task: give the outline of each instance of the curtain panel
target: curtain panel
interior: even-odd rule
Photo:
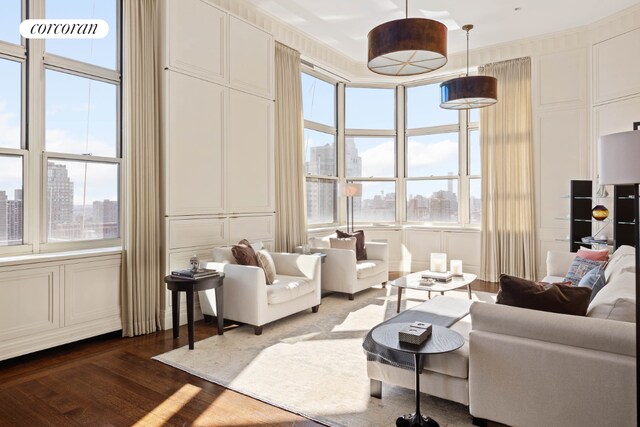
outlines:
[[[534,280],[536,273],[533,152],[532,144],[531,61],[528,57],[485,65],[479,68],[479,74],[498,78],[498,102],[494,105],[481,110],[480,120],[481,136],[482,190],[481,275],[484,280],[496,282],[502,273]]]
[[[275,234],[275,251],[292,252],[299,245],[307,241],[306,222],[306,208],[303,141],[303,128],[302,95],[300,69],[300,53],[276,41],[275,48],[275,182],[276,211]]]
[[[123,4],[123,140],[125,179],[123,190],[126,209],[124,216],[123,240],[124,252],[122,275],[121,304],[123,336],[134,336],[153,332],[160,329],[160,300],[163,281],[160,261],[161,217],[159,193],[160,184],[159,73],[159,66],[157,36],[159,32],[159,6],[157,0],[126,0]]]

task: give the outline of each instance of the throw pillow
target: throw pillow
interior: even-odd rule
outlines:
[[[256,252],[259,267],[261,267],[264,271],[267,285],[270,285],[274,283],[276,275],[276,268],[273,259],[267,250],[263,249]]]
[[[367,260],[367,256],[365,244],[365,240],[364,231],[360,230],[353,233],[346,233],[336,229],[337,238],[343,238],[356,237],[356,259],[359,261],[363,260]]]
[[[592,290],[590,300],[591,302],[596,295],[606,284],[605,280],[605,276],[604,272],[606,265],[601,265],[603,266],[596,267],[591,270],[582,278],[578,284],[578,286],[583,287],[588,287]]]
[[[352,250],[356,254],[356,245],[357,239],[354,237],[347,238],[330,238],[330,247],[336,249],[347,249]]]
[[[584,275],[594,268],[602,265],[606,262],[602,261],[595,261],[584,258],[580,256],[576,256],[573,261],[567,274],[564,281],[570,281],[572,285],[577,285],[580,281]]]
[[[528,280],[504,274],[500,276],[500,289],[498,293],[496,303],[518,307],[543,311],[565,314],[584,316],[586,314],[590,299],[591,292],[589,288],[554,284],[541,284]]]
[[[609,249],[596,250],[583,247],[580,247],[576,255],[586,259],[597,261],[607,261],[609,257]]]
[[[233,255],[236,260],[237,264],[243,265],[258,266],[258,263],[256,255],[249,241],[243,238],[237,245],[233,245],[232,250]]]

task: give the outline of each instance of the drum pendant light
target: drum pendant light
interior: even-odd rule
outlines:
[[[492,105],[497,102],[497,79],[490,76],[469,76],[469,32],[473,27],[473,25],[465,25],[461,28],[466,31],[467,43],[467,71],[464,77],[455,78],[441,83],[441,102],[440,107],[445,109],[460,110],[480,108]]]
[[[408,0],[405,1],[406,13],[406,18],[383,23],[371,30],[368,35],[368,68],[377,74],[400,76],[416,75],[433,71],[445,65],[447,61],[447,26],[437,21],[421,18],[408,18]]]

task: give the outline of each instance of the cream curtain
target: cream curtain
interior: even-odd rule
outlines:
[[[522,58],[508,61],[490,64],[479,68],[480,74],[496,77],[498,81],[498,101],[495,105],[481,110],[482,207],[481,260],[483,279],[496,282],[502,273],[535,280],[536,263],[534,211],[534,180],[532,148],[531,113],[531,69],[530,58]]]
[[[125,180],[124,190],[125,210],[123,237],[124,252],[121,297],[123,336],[132,336],[153,332],[160,329],[160,293],[162,286],[160,241],[161,237],[159,191],[160,182],[159,171],[159,102],[158,47],[157,42],[159,15],[157,0],[131,0],[123,2],[123,137]]]
[[[280,43],[276,43],[275,50],[275,161],[276,224],[275,229],[275,251],[293,251],[296,245],[306,242],[306,204],[304,175],[302,98],[300,68],[300,53]]]

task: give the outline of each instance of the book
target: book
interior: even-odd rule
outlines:
[[[412,324],[405,327],[399,331],[399,341],[405,343],[419,345],[426,341],[431,334],[431,325],[429,325],[429,328],[415,327]],[[413,322],[416,323],[423,323],[421,322]]]
[[[204,269],[200,268],[195,271],[188,269],[175,270],[171,272],[172,277],[191,279],[195,279],[207,277],[216,276],[219,274],[217,270],[209,269]]]
[[[426,271],[422,273],[422,279],[431,279],[438,282],[448,282],[452,280],[453,276],[450,272],[441,273],[439,272]]]

